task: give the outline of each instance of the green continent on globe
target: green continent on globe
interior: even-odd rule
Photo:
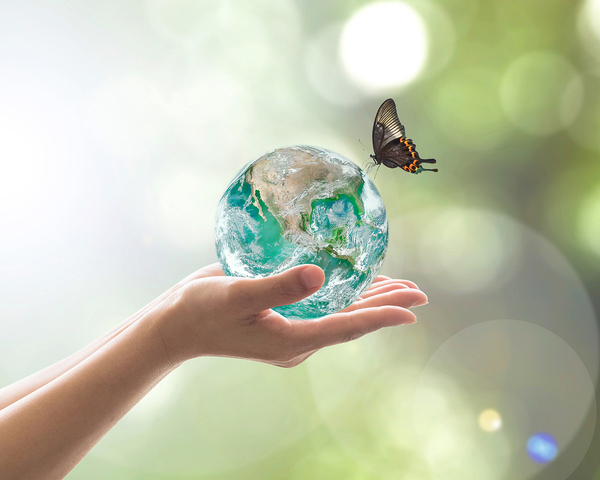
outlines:
[[[340,258],[345,258],[354,263],[354,256],[360,254],[356,247],[351,252],[347,248],[346,238],[349,228],[345,226],[335,229],[331,238],[323,239],[316,238],[311,228],[310,215],[317,201],[321,200],[333,206],[344,194],[348,203],[357,208],[355,214],[356,218],[361,218],[364,212],[364,206],[359,194],[364,181],[360,176],[348,174],[349,166],[339,163],[326,163],[314,157],[312,151],[299,149],[292,157],[282,156],[278,150],[260,158],[247,169],[245,179],[252,189],[252,201],[262,219],[266,221],[258,196],[280,224],[283,236],[289,241],[301,243],[310,248],[318,250],[323,249]]]
[[[291,318],[315,318],[340,310],[352,303],[371,283],[380,270],[387,248],[388,234],[385,207],[372,181],[353,163],[336,153],[315,147],[297,146],[275,150],[260,157],[246,166],[233,180],[219,203],[216,226],[216,244],[218,256],[226,274],[247,277],[264,276],[280,272],[296,265],[312,263],[324,269],[326,276],[325,284],[318,292],[300,302],[274,309]]]

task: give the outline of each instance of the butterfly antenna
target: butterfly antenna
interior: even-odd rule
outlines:
[[[363,145],[361,141],[360,139],[361,138],[358,139],[359,143],[363,146],[363,152],[365,149],[364,143]]]
[[[437,167],[436,169],[432,169],[422,168],[422,171],[427,171],[438,172],[438,171]]]

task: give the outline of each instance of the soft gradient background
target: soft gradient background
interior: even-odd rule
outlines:
[[[390,247],[382,273],[414,280],[429,296],[430,304],[417,311],[419,322],[411,327],[389,329],[319,353],[292,371],[231,359],[197,359],[170,375],[118,424],[67,478],[76,479],[299,479],[390,480],[600,479],[600,440],[596,434],[599,339],[596,311],[600,301],[600,0],[572,2],[553,0],[437,0],[372,3],[360,1],[214,0],[0,1],[0,384],[8,384],[72,353],[130,315],[189,273],[216,259],[213,238],[215,208],[230,179],[247,162],[273,148],[308,143],[337,151],[363,166],[369,160],[372,120],[384,98],[395,98],[400,118],[424,158],[437,157],[440,172],[416,176],[380,168],[375,179],[390,218]],[[546,465],[533,462],[526,453],[527,438],[541,431],[554,436],[560,455]]]

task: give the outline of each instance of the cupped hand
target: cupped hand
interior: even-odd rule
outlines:
[[[205,267],[189,277],[167,300],[168,312],[161,327],[161,334],[169,356],[175,364],[197,356],[220,356],[250,359],[285,367],[295,366],[323,347],[349,341],[384,327],[416,323],[416,317],[408,308],[427,304],[427,297],[413,282],[378,276],[369,289],[354,303],[340,312],[313,320],[291,320],[270,309],[296,302],[316,292],[324,282],[324,273],[319,267],[312,265],[299,266],[269,277],[252,279],[225,276],[217,263]]]

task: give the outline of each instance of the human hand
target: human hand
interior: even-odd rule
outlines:
[[[381,276],[376,278],[372,286],[354,303],[340,312],[314,320],[290,320],[270,309],[274,307],[294,303],[316,292],[324,283],[324,273],[319,267],[312,265],[299,266],[270,277],[251,279],[225,276],[217,263],[195,273],[195,278],[185,283],[167,299],[168,306],[160,330],[167,353],[174,365],[198,356],[222,356],[250,359],[284,367],[295,366],[323,347],[349,341],[384,327],[414,323],[417,317],[407,309],[427,303],[427,297],[414,283]]]

